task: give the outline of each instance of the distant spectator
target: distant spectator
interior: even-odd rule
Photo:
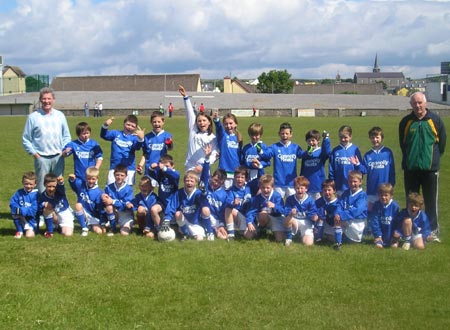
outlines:
[[[84,107],[85,116],[88,117],[89,117],[89,106],[88,102],[85,102]]]

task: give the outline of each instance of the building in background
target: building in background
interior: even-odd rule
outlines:
[[[27,75],[17,66],[13,66],[5,65],[2,70],[2,95],[22,94],[26,92],[26,84],[25,80]]]

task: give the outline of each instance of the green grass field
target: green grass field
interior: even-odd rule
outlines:
[[[0,196],[0,306],[0,329],[169,329],[393,329],[449,329],[450,325],[450,274],[449,221],[450,168],[449,149],[442,159],[440,182],[440,219],[442,243],[432,243],[423,251],[377,250],[370,244],[346,246],[339,253],[327,246],[305,247],[297,243],[288,248],[270,241],[200,242],[191,241],[162,244],[134,234],[128,237],[80,236],[78,228],[74,237],[65,238],[57,234],[51,241],[41,236],[29,240],[12,238],[15,232],[9,213],[9,198],[21,185],[21,173],[34,169],[32,157],[25,154],[21,144],[21,136],[26,117],[3,117],[0,123],[0,138],[2,142],[0,158],[3,174]],[[239,118],[239,127],[247,144],[247,126],[254,121],[264,124],[263,140],[268,144],[276,142],[279,124],[287,120],[294,126],[294,141],[304,147],[304,133],[311,128],[330,131],[333,147],[337,141],[337,130],[343,123],[353,126],[353,141],[364,154],[371,146],[366,132],[373,126],[381,126],[385,133],[385,145],[393,149],[397,163],[397,183],[395,197],[404,207],[403,185],[397,129],[400,117],[356,117],[349,118]],[[187,127],[183,117],[166,119],[166,130],[174,134],[176,167],[182,172],[186,147]],[[99,185],[104,187],[109,159],[110,145],[98,137],[102,120],[88,117],[93,130],[92,137],[101,143],[105,156]],[[87,118],[71,117],[67,119],[75,139],[74,128],[76,123]],[[150,132],[151,126],[147,118],[141,118],[140,126]],[[116,119],[111,128],[121,130],[123,117]],[[73,171],[73,164],[70,158],[66,164],[66,175]],[[445,118],[446,128],[450,130],[450,118]],[[69,190],[69,200],[74,201],[75,195]]]

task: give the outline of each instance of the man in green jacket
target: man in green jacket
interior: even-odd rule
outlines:
[[[438,206],[438,181],[440,165],[440,158],[444,152],[446,143],[446,132],[444,124],[440,117],[436,114],[427,109],[427,103],[425,95],[419,91],[410,96],[410,103],[412,107],[412,112],[403,118],[399,125],[399,137],[400,147],[402,151],[402,167],[404,171],[404,185],[406,196],[411,192],[415,192],[419,193],[421,188],[425,203],[425,212],[429,219],[432,232],[431,238],[435,241],[439,241]]]

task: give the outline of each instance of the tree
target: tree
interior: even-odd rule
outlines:
[[[288,73],[287,70],[280,71],[272,70],[268,73],[264,72],[258,77],[258,83],[257,88],[259,92],[264,93],[274,93],[278,94],[283,93],[292,93],[293,87],[293,83],[291,80],[291,74]]]

